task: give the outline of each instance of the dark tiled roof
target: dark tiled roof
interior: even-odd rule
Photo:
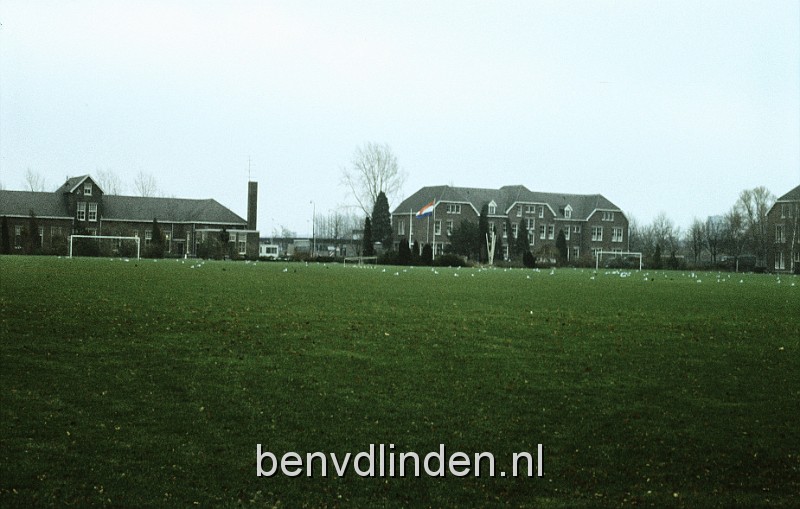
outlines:
[[[20,191],[0,191],[0,215],[13,216],[28,216],[32,210],[37,217],[70,217],[67,213],[61,193]]]
[[[105,195],[102,199],[102,218],[108,220],[151,221],[155,219],[166,222],[192,222],[214,224],[247,224],[246,220],[236,214],[213,199],[151,198],[128,196]],[[69,180],[55,192],[0,191],[0,216],[28,216],[32,210],[37,217],[72,218],[67,210],[64,194],[82,182],[87,177],[78,177]]]
[[[106,195],[103,199],[103,218],[108,219],[139,221],[152,221],[154,218],[165,222],[187,222],[220,223],[228,224],[239,223],[246,224],[246,220],[212,199],[199,200],[195,199],[144,197]]]
[[[393,214],[403,214],[411,211],[416,212],[434,199],[438,202],[461,202],[470,203],[478,213],[484,204],[494,201],[497,206],[497,215],[506,216],[510,208],[517,203],[528,203],[547,204],[558,217],[562,215],[560,211],[568,205],[573,208],[572,218],[577,219],[588,219],[592,212],[598,209],[619,211],[619,208],[603,196],[598,194],[588,195],[534,192],[521,185],[514,186],[505,186],[499,189],[463,188],[448,186],[438,186],[424,187],[405,200],[394,210]]]
[[[84,175],[82,176],[69,178],[56,192],[59,193],[70,193],[74,191],[76,187],[80,185],[83,181],[90,177],[89,175]]]
[[[778,201],[796,201],[800,200],[800,185],[799,185],[793,189],[776,200]]]

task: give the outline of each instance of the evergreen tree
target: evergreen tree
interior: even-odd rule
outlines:
[[[421,260],[422,264],[427,265],[431,265],[433,261],[433,252],[431,244],[424,244],[422,251]]]
[[[478,257],[480,253],[479,246],[477,241],[478,237],[478,228],[476,224],[466,219],[455,227],[449,237],[450,243],[450,251],[454,253],[474,259]]]
[[[563,229],[560,229],[556,241],[556,247],[558,258],[559,264],[564,264],[567,260],[568,249],[565,234]]]
[[[385,249],[391,249],[392,245],[392,236],[391,217],[388,200],[385,193],[382,190],[378,195],[374,205],[373,212],[371,217],[372,225],[372,234],[374,240],[380,242]]]
[[[517,255],[523,255],[523,257],[526,252],[530,253],[530,248],[528,234],[524,220],[521,220],[518,227],[518,232],[515,245]]]
[[[536,257],[532,254],[530,250],[525,250],[523,254],[523,265],[528,268],[535,268],[536,261]]]
[[[375,254],[373,242],[372,225],[370,217],[366,217],[364,225],[363,241],[362,252],[362,256],[374,256]]]
[[[7,217],[3,215],[0,225],[0,237],[2,237],[0,240],[0,254],[11,254],[11,245],[8,222]]]
[[[480,211],[478,226],[478,237],[477,241],[479,247],[478,251],[480,254],[479,262],[484,263],[488,261],[487,238],[489,233],[488,210],[488,203],[484,203]]]
[[[510,218],[506,218],[506,224],[507,240],[509,249],[508,258],[509,261],[513,260],[517,253],[515,243],[515,238],[513,234],[512,225]]]
[[[152,258],[163,258],[165,250],[165,237],[156,219],[154,218],[152,227],[150,243],[147,250],[148,256]]]
[[[414,263],[418,263],[420,262],[421,250],[420,245],[418,240],[414,240],[413,246],[411,254],[411,262]]]
[[[407,240],[404,238],[400,240],[398,250],[398,265],[409,265],[411,261],[411,251]]]
[[[41,241],[39,235],[39,229],[38,222],[33,210],[29,210],[29,215],[28,224],[25,230],[24,243],[25,249],[25,253],[30,255],[33,254],[38,254],[41,250]]]
[[[504,246],[501,234],[497,234],[496,237],[495,249],[494,256],[494,260],[503,260],[503,250]]]

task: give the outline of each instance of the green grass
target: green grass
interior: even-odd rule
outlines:
[[[193,262],[0,257],[0,506],[231,507],[571,507],[624,506],[685,507],[796,507],[800,505],[800,278],[729,274],[666,272],[621,274],[575,270],[542,271],[408,268],[364,269],[322,265],[209,262],[191,269]],[[394,444],[397,452],[461,451],[494,453],[498,470],[510,470],[511,454],[544,446],[544,477],[361,478],[351,468],[344,477],[255,477],[257,443],[278,455],[288,452],[359,453],[373,444]]]

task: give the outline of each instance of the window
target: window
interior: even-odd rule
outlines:
[[[145,246],[148,246],[150,243],[152,239],[152,231],[150,230],[145,230],[144,238],[145,240]]]
[[[785,203],[781,205],[781,218],[783,219],[788,218],[792,218],[793,217],[793,213],[794,205],[792,204]]]
[[[536,206],[532,205],[527,205],[525,211],[526,214],[535,214],[536,212]]]
[[[544,206],[539,206],[539,212],[538,216],[539,218],[543,218],[544,216]]]
[[[786,241],[784,234],[784,225],[776,225],[776,231],[775,242],[778,243],[785,243]]]
[[[447,213],[450,214],[461,214],[461,204],[447,204]]]
[[[493,215],[497,214],[496,213],[496,203],[493,201],[489,203],[488,208],[488,214]]]
[[[496,230],[495,223],[493,222],[489,222],[489,233],[495,233],[496,235]]]
[[[518,236],[518,224],[514,223],[516,224],[512,224],[512,233],[514,238],[517,238]]]
[[[245,255],[247,250],[247,235],[245,234],[242,234],[238,235],[238,251],[240,255]]]
[[[97,221],[98,204],[96,203],[89,203],[88,206],[88,221]]]
[[[517,214],[516,212],[517,217],[521,217],[522,215],[522,205],[518,205],[517,208]]]
[[[581,227],[582,226],[576,225],[572,227],[572,233],[579,234],[581,233]]]
[[[614,219],[614,212],[608,211],[604,211],[602,216],[602,220],[605,221],[613,221]]]
[[[38,230],[38,241],[40,249],[42,247],[43,247],[44,227],[39,227]]]
[[[565,240],[569,241],[570,239],[570,228],[568,227],[563,230],[564,232]]]
[[[453,221],[451,220],[447,220],[446,226],[447,230],[447,234],[448,236],[452,235],[453,227]]]
[[[619,227],[614,227],[612,230],[612,242],[622,242],[623,240],[623,228]]]
[[[502,233],[503,237],[507,238],[508,236],[508,224],[507,222],[503,222]]]
[[[603,239],[603,227],[601,227],[593,226],[591,231],[592,235],[592,241],[602,241]]]
[[[572,259],[578,259],[580,256],[580,250],[579,246],[573,246],[572,249]]]
[[[532,218],[527,218],[526,221],[526,228],[529,232],[533,232],[535,228],[535,220]]]
[[[549,224],[548,227],[547,232],[548,230],[548,239],[553,240],[554,238],[554,226],[553,224]]]
[[[441,220],[436,220],[434,223],[434,235],[441,235]]]
[[[540,239],[545,239],[546,237],[546,225],[542,224],[541,224],[539,228]]]
[[[603,251],[602,250],[601,248],[591,248],[591,255],[593,259],[596,259],[599,252]]]
[[[15,225],[14,230],[14,247],[18,249],[22,247],[22,226],[20,225]]]
[[[564,210],[564,217],[567,219],[571,219],[572,213],[572,209],[570,205],[567,205]]]
[[[401,221],[398,222],[398,232],[397,232],[399,236],[403,236],[405,232],[405,222],[401,220]]]
[[[83,194],[86,196],[92,196],[93,190],[93,188],[92,183],[88,182],[87,181],[84,185]]]
[[[59,237],[63,235],[62,227],[52,226],[51,227],[51,242],[54,237]]]
[[[77,205],[77,214],[76,216],[78,221],[84,221],[86,218],[86,202],[78,202]]]

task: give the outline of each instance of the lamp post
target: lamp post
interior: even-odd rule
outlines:
[[[315,222],[316,224],[315,217],[315,203],[313,200],[309,202],[311,203],[313,208],[312,211],[312,257],[315,256],[316,252],[316,247]]]

